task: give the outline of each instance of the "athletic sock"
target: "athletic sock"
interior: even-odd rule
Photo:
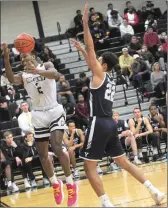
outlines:
[[[138,158],[137,154],[134,154],[134,160],[138,160]]]
[[[66,178],[66,183],[69,184],[73,185],[74,183],[72,177],[72,175],[71,175],[67,177]]]
[[[109,202],[109,199],[107,195],[105,194],[99,197],[99,198],[102,204],[104,204],[104,202],[108,200]]]
[[[143,185],[152,193],[156,193],[158,190],[153,186],[149,180],[145,181]]]
[[[9,186],[12,186],[12,182],[10,181],[9,180],[7,184],[9,188]]]
[[[55,175],[55,172],[54,175],[50,178],[49,179],[52,185],[53,184],[58,184],[58,181]]]

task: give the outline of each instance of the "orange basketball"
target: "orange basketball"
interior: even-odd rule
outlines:
[[[14,42],[14,45],[17,50],[21,53],[27,53],[31,52],[34,48],[35,46],[35,42],[34,38],[31,35],[23,33],[18,36],[16,38]]]

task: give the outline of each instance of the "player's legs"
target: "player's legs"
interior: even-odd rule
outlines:
[[[76,167],[76,159],[74,150],[69,149],[68,151],[70,159],[70,162],[74,170]]]
[[[134,156],[134,163],[137,165],[142,164],[140,160],[138,158],[138,154],[136,140],[134,136],[128,136],[127,138],[126,136],[125,143],[126,146],[132,145],[131,146]]]
[[[71,172],[70,167],[70,162],[69,155],[64,152],[62,147],[62,143],[64,131],[62,130],[56,130],[51,132],[50,141],[52,149],[55,154],[58,158],[61,165],[64,171],[66,178],[67,187],[68,193],[68,203],[67,201],[68,206],[72,206],[76,204],[78,196],[77,195],[78,189],[77,191],[77,186],[73,181]]]

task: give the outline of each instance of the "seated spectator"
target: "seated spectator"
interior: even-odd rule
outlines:
[[[103,22],[104,18],[103,19],[103,14],[99,12],[96,12],[94,8],[93,7],[89,9],[90,12],[89,17],[94,14],[96,16],[96,20],[101,21],[99,22]]]
[[[33,167],[41,166],[40,167],[41,171],[42,169],[43,180],[43,184],[46,185],[47,185],[51,182],[49,182],[45,173],[43,169],[39,158],[38,153],[35,146],[35,142],[33,136],[34,135],[30,132],[28,132],[25,134],[25,138],[24,143],[22,146],[22,165],[24,169],[24,182],[25,188],[36,187],[37,187],[36,181],[35,180],[35,176],[33,172]],[[27,178],[27,174],[30,181],[30,184]]]
[[[148,49],[146,45],[143,45],[142,48],[141,52],[139,53],[140,55],[147,64],[149,69],[151,69],[153,64],[155,60],[154,56],[152,54]]]
[[[166,37],[163,39],[165,39],[165,43],[163,43],[162,48],[163,46],[163,50],[166,54],[168,50],[168,36],[164,36]]]
[[[129,75],[131,77],[132,75],[131,66],[134,60],[132,56],[129,55],[128,50],[127,48],[123,48],[122,51],[123,54],[119,57],[119,64],[121,68],[122,73],[125,77],[127,81],[127,84],[130,85]]]
[[[148,48],[148,49],[153,55],[154,57],[155,55],[155,54],[157,50],[157,45],[160,44],[160,41],[157,33],[153,31],[153,27],[151,26],[149,26],[147,31],[144,35],[144,43]]]
[[[103,30],[104,31],[106,31],[106,27],[104,23],[98,19],[97,18],[97,17],[94,13],[90,15],[89,20],[89,27],[92,28],[93,28],[94,24],[99,24],[99,28]]]
[[[132,57],[134,54],[139,54],[141,52],[141,48],[142,46],[139,42],[139,41],[136,36],[132,36],[131,41],[128,47],[129,53]]]
[[[150,70],[147,65],[145,61],[141,59],[139,55],[137,54],[136,54],[133,56],[134,60],[133,64],[131,66],[132,71],[133,75],[132,74],[133,84],[134,88],[141,87],[143,87],[143,82],[149,80],[150,80]]]
[[[133,111],[133,115],[134,115],[133,119],[130,119],[128,123],[129,125],[130,130],[133,134],[136,139],[138,151],[138,158],[141,159],[143,158],[142,151],[142,145],[144,138],[146,141],[146,136],[153,133],[153,131],[152,127],[149,122],[148,118],[144,117],[142,114],[141,110],[139,108],[135,108]]]
[[[88,96],[88,92],[90,81],[90,80],[83,71],[81,74],[80,72],[79,78],[76,83],[76,95],[81,94],[84,96],[85,100],[87,100]]]
[[[167,51],[165,52],[162,45],[159,45],[157,50],[155,54],[155,59],[157,63],[158,61],[161,67],[161,70],[166,71],[168,70],[166,70],[166,66],[165,62],[167,62]]]
[[[80,153],[80,150],[83,146],[85,138],[84,135],[83,131],[81,129],[77,129],[73,120],[69,120],[67,123],[68,127],[68,130],[64,132],[63,140],[66,145],[68,149],[70,160],[71,165],[72,163],[73,172],[73,176],[75,179],[79,179],[80,177],[78,168],[76,166],[76,158],[78,158]]]
[[[9,81],[6,76],[5,69],[4,67],[2,70],[2,74],[0,78],[0,83],[1,87],[6,87],[7,90],[13,91],[14,90],[12,85]]]
[[[111,3],[108,4],[107,13],[107,19],[111,17],[111,13],[113,10],[118,11],[115,9],[113,9],[113,4]]]
[[[58,67],[57,59],[56,61],[56,55],[54,54],[53,53],[49,48],[48,46],[44,46],[44,48],[42,54],[40,56],[42,61],[45,62],[49,62],[49,61],[53,63],[53,64],[56,69],[60,69]]]
[[[152,14],[149,14],[145,22],[145,26],[144,24],[145,28],[145,31],[147,31],[148,27],[151,26],[152,26],[155,33],[157,30],[157,20],[155,20]]]
[[[19,126],[22,131],[22,136],[26,136],[24,135],[28,132],[30,132],[34,133],[34,129],[31,121],[31,113],[29,111],[29,107],[27,103],[27,102],[23,101],[21,104],[20,103],[22,112],[19,116],[18,118],[18,122]]]
[[[110,37],[112,38],[120,36],[120,32],[119,28],[123,21],[122,17],[118,14],[118,11],[114,10],[111,12],[111,17],[108,18],[108,24],[110,31]]]
[[[128,14],[129,9],[132,8],[132,4],[131,1],[127,1],[126,4],[126,8],[124,10],[124,16],[127,12]]]
[[[8,121],[17,117],[20,115],[20,109],[18,105],[17,106],[16,102],[10,103],[9,102],[5,97],[0,97],[0,120],[1,122],[6,121]]]
[[[167,87],[166,86],[166,82],[165,75],[163,71],[161,71],[161,67],[160,67],[159,63],[156,62],[153,66],[153,72],[151,74],[151,82],[153,89],[156,93],[156,97],[159,98],[163,97],[164,95],[165,97]]]
[[[83,95],[79,94],[78,97],[78,102],[75,107],[76,116],[77,116],[80,122],[80,125],[83,130],[83,126],[87,127],[89,123],[89,116],[88,107],[87,103],[84,102],[84,99]]]
[[[76,13],[77,14],[74,18],[75,27],[76,31],[76,35],[77,34],[83,31],[83,30],[82,15],[81,10],[77,10]]]
[[[66,80],[65,79],[64,75],[61,75],[58,82],[57,83],[57,90],[58,102],[61,103],[61,97],[62,95],[67,96],[69,101],[73,104],[76,104],[73,94],[71,91],[69,82]]]
[[[137,13],[136,15],[136,11],[135,8],[131,7],[129,8],[127,13],[125,13],[124,18],[126,18],[128,20],[128,24],[129,24],[133,26],[137,25],[139,23],[139,19]]]
[[[144,22],[146,21],[149,14],[149,11],[147,11],[146,6],[142,6],[142,10],[140,12],[139,19],[140,17],[140,22],[146,23]]]
[[[133,135],[133,134],[129,129],[128,125],[126,121],[122,120],[119,119],[119,113],[117,111],[113,111],[113,118],[117,125],[117,129],[119,138],[124,149],[124,150],[128,150],[129,148],[129,146],[131,146],[134,156],[134,162],[137,166],[138,165],[142,164],[140,160],[138,158],[137,146],[135,138]]]
[[[155,19],[157,19],[161,18],[162,14],[160,8],[155,8],[154,2],[153,4],[152,1],[148,1],[146,5],[147,9],[149,12],[149,13],[153,15]]]
[[[122,37],[128,34],[133,35],[134,35],[134,30],[132,26],[128,24],[128,22],[126,18],[124,18],[122,23],[121,24],[119,28],[120,28],[121,37]]]
[[[165,131],[164,130],[166,126],[165,127],[165,123],[162,115],[160,114],[159,113],[156,105],[155,104],[151,104],[149,107],[149,111],[148,118],[151,125],[153,129],[153,132],[152,137],[156,137],[157,138],[153,139],[153,154],[154,156],[158,155],[158,154],[160,150],[160,138],[162,134],[165,134]],[[150,139],[150,135],[149,134],[148,139]]]
[[[11,132],[7,131],[4,134],[4,138],[5,140],[2,144],[1,149],[3,154],[7,161],[9,165],[10,163],[11,173],[11,177],[13,192],[15,192],[19,191],[19,189],[14,182],[14,171],[15,169],[20,168],[22,172],[23,177],[25,173],[22,164],[22,159],[21,161],[22,155],[22,151],[20,143],[16,142],[13,140],[13,136]]]
[[[3,171],[5,175],[5,176],[7,179],[7,190],[12,191],[10,192],[14,192],[15,191],[13,187],[14,187],[12,183],[11,171],[11,167],[10,166],[11,162],[6,160],[6,159],[3,153],[2,152],[1,148],[0,151],[0,161],[1,173],[1,175]]]
[[[104,31],[104,30],[100,28],[100,26],[98,22],[96,22],[96,24],[95,22],[91,28],[90,27],[91,31],[91,34],[93,39],[95,50],[95,51],[104,49],[108,47],[108,46],[105,39],[106,37],[106,31]]]

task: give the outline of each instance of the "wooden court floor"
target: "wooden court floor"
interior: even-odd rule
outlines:
[[[166,197],[160,206],[156,206],[154,202],[151,198],[149,193],[144,186],[143,186],[132,177],[131,175],[124,171],[116,172],[102,176],[102,180],[104,184],[106,192],[116,207],[167,207],[167,200]],[[11,207],[57,207],[53,198],[52,187],[47,188],[39,189],[32,191],[25,192],[12,195],[1,198],[2,202]],[[146,165],[140,167],[141,169],[153,184],[163,192],[167,195],[167,163],[165,162],[163,163],[154,163]],[[87,179],[76,182],[79,184],[79,198],[78,203],[75,207],[100,207],[99,201],[97,197],[93,191]],[[66,207],[67,193],[64,189],[65,197],[64,202],[60,207]]]

